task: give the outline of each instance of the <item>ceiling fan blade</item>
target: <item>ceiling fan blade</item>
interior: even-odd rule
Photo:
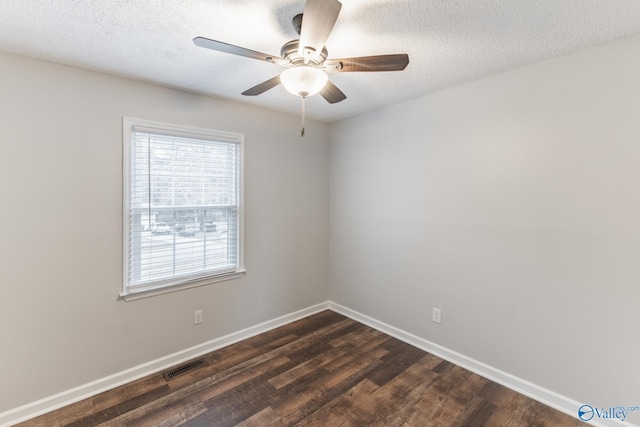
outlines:
[[[283,58],[255,51],[226,43],[201,37],[197,37],[193,39],[195,45],[213,50],[264,61],[284,66],[289,66],[291,65],[289,61]]]
[[[382,55],[337,59],[329,59],[324,62],[325,72],[368,72],[391,71],[397,71],[404,70],[409,63],[409,58],[407,54],[393,54],[389,55]]]
[[[280,76],[278,75],[257,85],[243,92],[242,95],[249,96],[256,96],[261,94],[275,87],[280,84]]]
[[[342,6],[338,0],[307,0],[303,15],[300,37],[299,50],[299,54],[304,57],[306,63],[309,59],[317,60],[335,24]]]
[[[320,94],[328,103],[333,104],[342,101],[347,98],[345,94],[330,81],[328,81],[325,86],[320,92]]]

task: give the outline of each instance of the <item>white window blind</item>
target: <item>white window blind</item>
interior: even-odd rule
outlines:
[[[125,152],[125,273],[123,293],[127,294],[183,285],[242,271],[241,231],[241,173],[242,135],[176,126],[124,118]]]

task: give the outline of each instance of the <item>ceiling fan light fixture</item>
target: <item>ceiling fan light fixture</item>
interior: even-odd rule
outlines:
[[[327,83],[328,79],[328,75],[324,71],[311,66],[301,65],[296,67],[288,68],[280,74],[280,81],[287,91],[297,96],[305,97],[316,94],[322,90]]]

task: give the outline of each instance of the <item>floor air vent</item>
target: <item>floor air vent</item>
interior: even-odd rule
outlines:
[[[199,367],[204,365],[204,362],[201,358],[196,360],[192,361],[174,368],[169,369],[163,373],[163,376],[167,381],[178,376],[186,373],[198,368]]]

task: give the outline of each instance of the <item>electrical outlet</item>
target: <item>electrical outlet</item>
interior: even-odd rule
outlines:
[[[442,313],[441,309],[435,308],[435,306],[432,310],[432,321],[439,324],[442,324]]]
[[[194,323],[195,325],[200,324],[203,322],[203,312],[202,310],[198,310],[194,312]]]

